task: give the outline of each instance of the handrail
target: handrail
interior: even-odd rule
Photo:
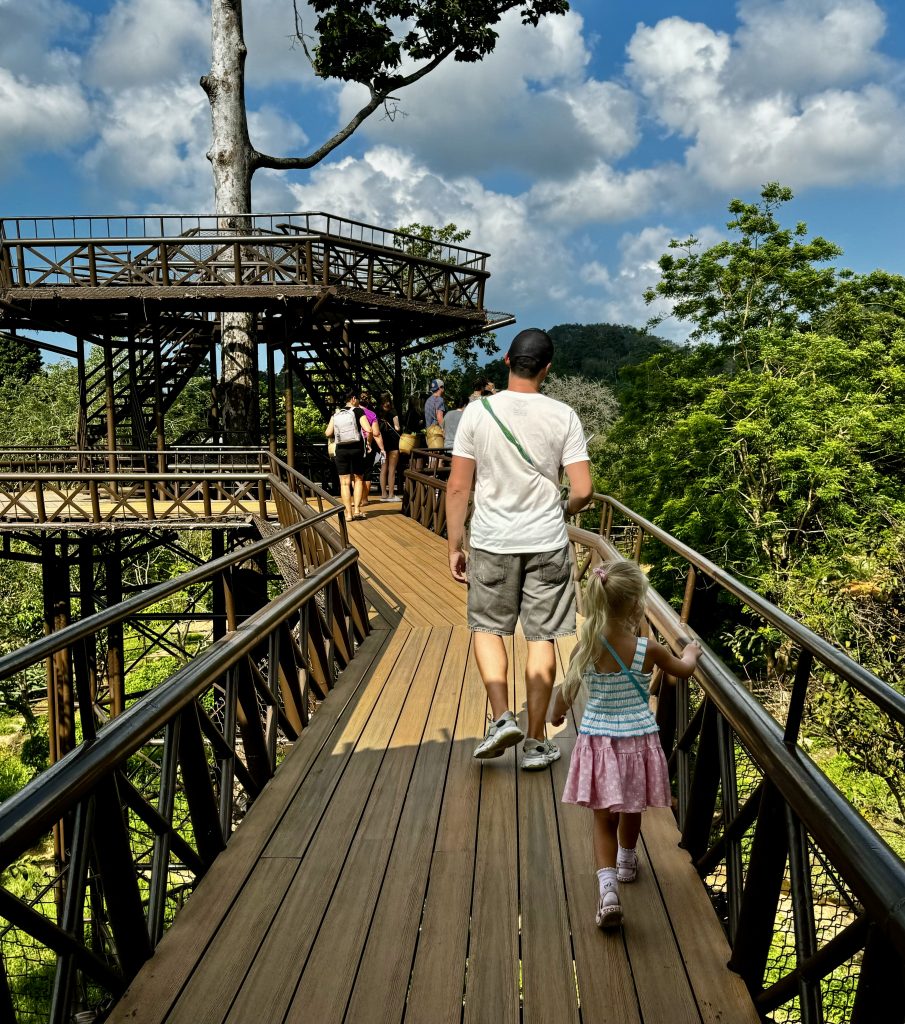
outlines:
[[[0,806],[0,863],[7,864],[22,854],[71,807],[95,787],[100,779],[119,763],[138,749],[209,685],[211,679],[220,675],[260,644],[262,635],[266,635],[295,609],[307,601],[357,561],[358,552],[350,548],[338,553],[319,570],[298,583],[240,624],[234,632],[216,641],[152,692],[145,696],[99,731],[94,741],[84,743],[38,776],[27,786]],[[238,560],[231,555],[212,563],[222,569]],[[69,643],[73,638],[70,629],[54,635],[70,634]],[[93,616],[84,623],[96,622],[101,616]],[[279,538],[275,536],[267,539],[270,546]],[[242,550],[245,557],[252,551],[250,547]],[[284,531],[284,537],[298,531]]]
[[[785,742],[781,728],[706,643],[683,622],[666,600],[652,590],[648,596],[648,617],[675,649],[681,649],[680,638],[692,635],[702,643],[703,652],[695,672],[696,679],[749,750],[756,750],[766,773],[824,849],[836,858],[861,899],[905,957],[905,864],[810,760]],[[596,533],[569,526],[570,539],[590,548],[595,547],[605,558],[618,557],[618,550]]]
[[[0,658],[0,679],[4,679],[104,629],[121,622],[138,611],[188,587],[202,582],[237,564],[243,563],[268,550],[275,544],[294,536],[334,515],[342,515],[344,509],[332,507],[264,539],[208,562],[172,579],[69,625],[63,629],[49,634]]]
[[[905,696],[816,633],[743,584],[729,573],[673,536],[610,496],[594,493],[593,499],[608,505],[713,579],[729,592],[816,657],[880,707],[898,723],[905,725]]]

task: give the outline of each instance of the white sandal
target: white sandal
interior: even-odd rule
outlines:
[[[595,920],[598,927],[605,930],[619,927],[623,921],[623,910],[620,903],[618,892],[614,889],[609,889],[599,898]]]

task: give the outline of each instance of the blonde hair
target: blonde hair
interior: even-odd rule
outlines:
[[[561,690],[564,701],[570,706],[581,689],[585,671],[599,659],[603,649],[601,638],[609,622],[613,620],[624,623],[633,631],[639,626],[644,613],[644,604],[648,583],[646,576],[636,563],[623,559],[615,559],[603,562],[592,570],[584,594],[584,607],[585,621],[581,629],[579,642],[573,654]]]

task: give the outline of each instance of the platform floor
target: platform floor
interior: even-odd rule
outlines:
[[[448,577],[445,542],[379,505],[367,522],[351,524],[375,611],[374,630],[149,961],[109,1018],[113,1021],[201,1024],[381,1022],[424,1024],[535,1022],[599,1024],[753,1024],[758,1019],[740,980],[725,968],[728,945],[666,809],[645,814],[638,883],[622,887],[627,923],[613,934],[594,927],[596,892],[589,811],[559,802],[576,730],[573,719],[553,733],[564,754],[548,773],[520,773],[515,750],[482,765],[470,756],[486,725],[486,703],[464,622],[465,591]],[[510,660],[517,708],[523,707],[524,640],[516,636]],[[574,640],[559,644],[560,673]]]

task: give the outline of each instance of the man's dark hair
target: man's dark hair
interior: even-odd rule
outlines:
[[[473,393],[478,392],[483,392],[486,388],[489,382],[488,378],[482,375],[475,378],[473,383],[472,390]]]
[[[515,376],[523,378],[534,378],[552,361],[554,349],[552,341],[547,333],[539,329],[532,328],[521,331],[513,340],[508,351],[509,369]]]
[[[359,389],[355,388],[351,388],[345,392],[344,402],[347,403],[353,400],[359,398]]]

